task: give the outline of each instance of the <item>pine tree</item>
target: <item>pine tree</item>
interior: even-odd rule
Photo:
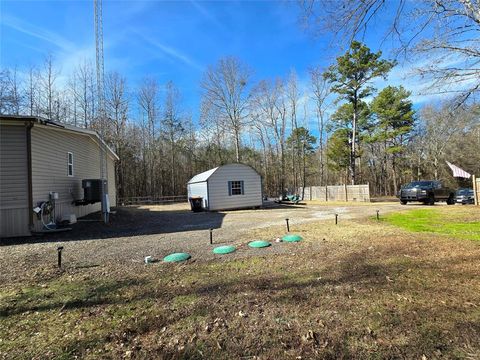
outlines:
[[[349,166],[351,182],[355,184],[357,179],[356,174],[355,160],[357,156],[357,132],[359,109],[359,105],[361,101],[372,94],[375,90],[370,84],[371,80],[380,76],[385,77],[395,64],[395,62],[380,59],[382,52],[372,53],[368,47],[357,41],[353,41],[349,49],[344,55],[337,58],[337,64],[330,66],[328,71],[324,75],[327,80],[333,84],[331,90],[339,95],[341,99],[346,101],[351,104],[353,110],[351,119],[352,137],[350,144],[350,162]]]
[[[375,140],[384,143],[384,153],[385,169],[389,159],[391,164],[394,193],[398,192],[398,184],[397,163],[400,156],[405,150],[406,143],[408,140],[408,134],[412,132],[414,123],[414,111],[412,108],[412,103],[409,99],[410,93],[401,86],[399,87],[388,86],[379,93],[372,102],[371,108],[377,120],[374,135]]]

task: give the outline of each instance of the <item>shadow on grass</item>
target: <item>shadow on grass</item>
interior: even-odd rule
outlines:
[[[0,308],[0,317],[6,317],[18,314],[35,311],[40,312],[54,310],[68,310],[84,308],[100,305],[126,304],[131,301],[152,297],[153,293],[139,292],[138,296],[127,298],[120,296],[125,290],[132,287],[145,286],[145,282],[137,279],[130,279],[126,280],[105,282],[100,284],[92,283],[60,283],[59,281],[51,288],[33,287],[25,289],[21,293],[2,300],[8,304]]]
[[[135,301],[151,299],[157,301],[168,301],[176,296],[185,296],[193,294],[197,296],[225,296],[234,295],[239,291],[247,290],[256,292],[281,291],[287,290],[291,293],[301,293],[313,287],[322,287],[326,285],[335,285],[347,283],[362,283],[382,285],[386,282],[384,274],[389,272],[380,266],[364,263],[357,263],[363,256],[355,254],[344,261],[345,267],[340,269],[340,274],[327,278],[315,279],[325,274],[325,270],[309,273],[309,278],[305,281],[280,275],[276,276],[234,277],[228,280],[214,281],[205,285],[200,284],[190,288],[178,288],[159,292],[147,285],[152,280],[138,279],[129,279],[117,281],[99,282],[83,282],[79,283],[63,282],[66,278],[58,278],[52,286],[47,288],[35,287],[29,288],[25,291],[6,299],[9,305],[0,308],[0,316],[5,317],[30,311],[70,310],[100,305],[126,304]],[[357,262],[354,269],[348,264]],[[132,293],[132,287],[139,290]],[[129,289],[129,296],[124,295]]]
[[[421,258],[400,257],[405,248],[390,243],[385,251],[378,250],[373,254],[367,250],[354,252],[344,255],[334,262],[330,258],[327,265],[320,264],[318,270],[300,267],[291,271],[285,270],[273,276],[269,271],[266,276],[259,272],[254,272],[251,276],[247,275],[249,261],[256,258],[234,260],[239,263],[245,261],[247,265],[242,265],[240,273],[227,266],[225,272],[219,267],[216,275],[199,271],[194,273],[196,285],[189,287],[168,288],[169,290],[155,291],[155,287],[147,286],[154,280],[147,278],[139,279],[135,278],[116,281],[70,283],[66,281],[62,283],[62,277],[55,280],[54,290],[35,287],[30,291],[20,293],[10,298],[9,302],[16,305],[0,308],[0,317],[31,311],[46,311],[54,309],[70,309],[101,305],[123,304],[132,301],[151,299],[167,301],[176,296],[225,296],[234,295],[241,291],[263,292],[288,290],[288,294],[301,294],[310,289],[342,285],[348,287],[369,288],[380,291],[392,287],[394,279],[412,270],[438,272],[450,267],[448,274],[455,281],[475,279],[479,273],[455,268],[457,265],[480,262],[480,254],[459,255],[446,261],[428,262]],[[264,258],[261,262],[257,262],[251,266],[257,267],[268,266],[268,259]],[[126,297],[124,289],[139,288],[138,293],[132,292]],[[394,284],[398,291],[404,290],[405,284]],[[385,262],[385,258],[390,258],[397,255],[396,261]],[[289,301],[285,297],[282,302]]]

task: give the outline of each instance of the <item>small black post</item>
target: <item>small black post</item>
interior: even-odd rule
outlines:
[[[378,221],[379,219],[379,210],[376,210],[376,217]]]
[[[211,228],[209,229],[210,233],[210,244],[213,244],[213,229]]]
[[[289,223],[289,219],[288,218],[284,219],[286,220],[287,232],[290,232]]]
[[[59,246],[58,248],[57,246],[58,258],[58,267],[61,268],[62,258],[62,250],[64,249],[63,246]]]
[[[338,214],[335,214],[335,225],[339,224],[338,223]]]

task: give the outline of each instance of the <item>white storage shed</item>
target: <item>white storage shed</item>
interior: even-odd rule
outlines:
[[[236,209],[256,207],[262,206],[262,181],[261,177],[252,167],[242,164],[236,163],[221,166],[208,170],[193,177],[188,183],[188,197],[196,197],[198,196],[203,198],[202,207],[207,210],[219,210]]]

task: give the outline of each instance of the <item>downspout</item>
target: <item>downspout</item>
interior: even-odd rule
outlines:
[[[32,208],[33,204],[32,173],[32,162],[31,139],[31,130],[35,124],[33,122],[29,122],[26,128],[26,134],[27,156],[27,167],[28,189],[28,203],[29,225],[29,230],[33,232],[34,228],[33,212]]]

